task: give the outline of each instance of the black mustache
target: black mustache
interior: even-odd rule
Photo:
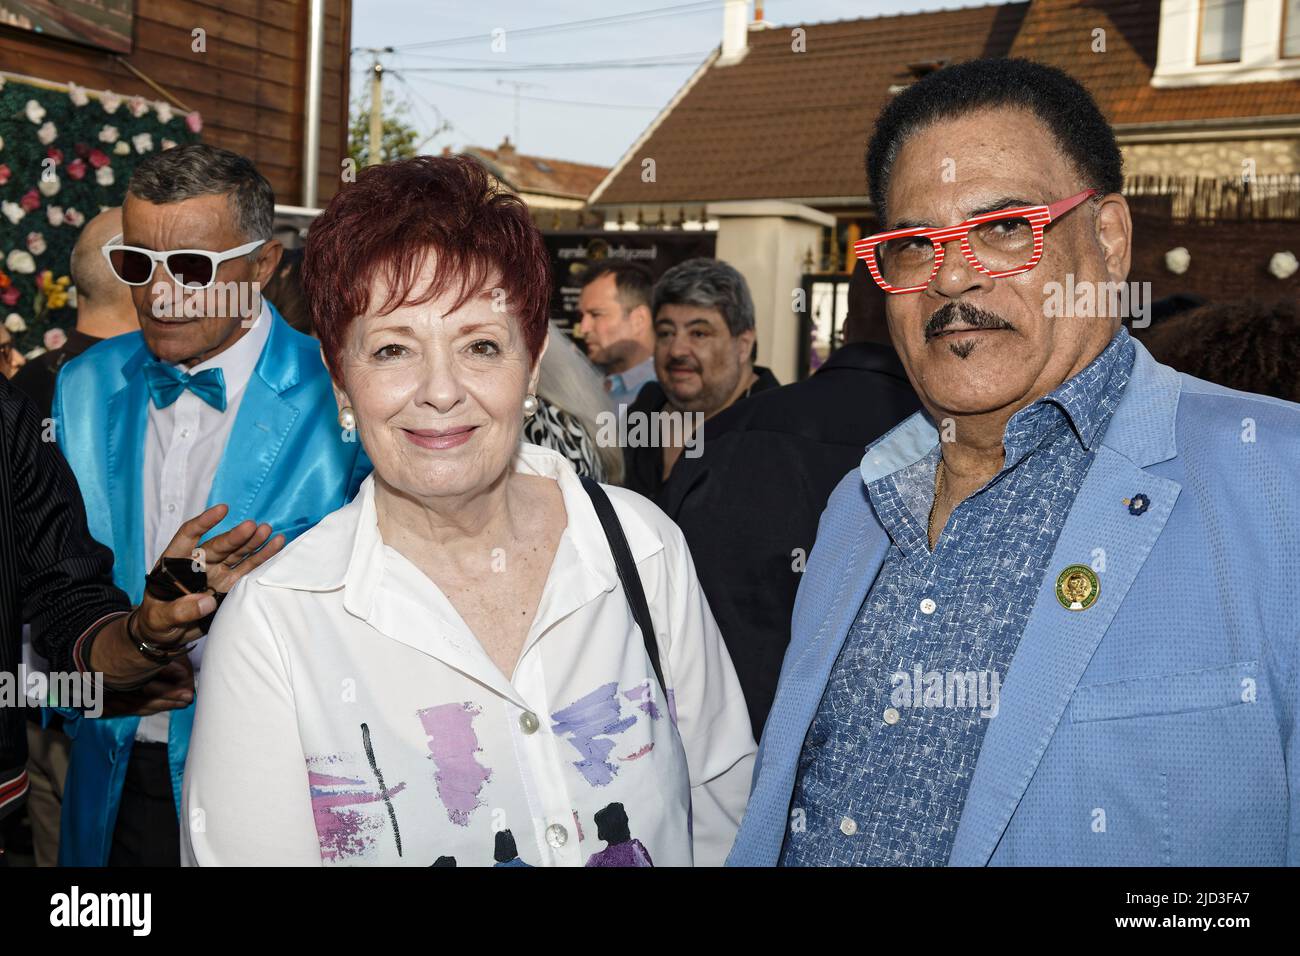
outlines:
[[[927,342],[950,326],[959,323],[974,329],[1015,329],[1012,324],[998,315],[981,309],[968,303],[955,303],[949,302],[934,312],[924,327],[924,335]]]

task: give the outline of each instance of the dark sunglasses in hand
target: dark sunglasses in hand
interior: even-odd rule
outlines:
[[[122,244],[120,234],[103,247],[102,251],[112,270],[119,280],[131,286],[141,286],[150,283],[156,264],[161,262],[174,282],[188,289],[201,289],[212,286],[220,263],[250,254],[268,240],[260,239],[223,252],[195,249],[170,250],[161,252]]]

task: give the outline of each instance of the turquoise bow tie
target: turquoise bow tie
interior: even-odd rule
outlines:
[[[163,362],[155,360],[144,365],[143,369],[147,386],[155,406],[159,408],[166,408],[177,400],[183,391],[189,389],[210,406],[222,412],[226,410],[226,395],[223,371],[218,368],[207,369],[191,375]]]

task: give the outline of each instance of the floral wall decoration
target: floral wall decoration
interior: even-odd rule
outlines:
[[[202,126],[199,113],[182,113],[164,101],[92,92],[70,84],[67,90],[50,90],[0,76],[0,319],[12,333],[24,355],[32,356],[61,343],[75,323],[75,291],[68,276],[71,251],[82,226],[103,208],[120,205],[135,165],[151,152],[198,141]]]

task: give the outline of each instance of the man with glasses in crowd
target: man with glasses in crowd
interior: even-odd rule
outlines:
[[[135,168],[122,210],[123,234],[104,246],[104,255],[118,279],[130,286],[141,331],[107,340],[67,364],[59,374],[54,409],[57,437],[85,498],[91,534],[114,551],[114,582],[138,604],[150,572],[184,520],[218,504],[229,506],[215,533],[220,534],[248,519],[264,522],[290,541],[351,498],[370,467],[360,445],[337,426],[329,380],[315,340],[293,330],[259,293],[280,260],[281,245],[272,239],[274,195],[268,182],[246,157],[199,143],[152,154]],[[179,859],[178,807],[193,710],[182,686],[176,694],[137,700],[132,715],[91,720],[72,717],[73,749],[65,791],[60,861],[64,865],[178,865]],[[129,638],[96,652],[126,656],[159,654]],[[201,640],[176,669],[178,680],[191,684],[201,659]]]
[[[886,293],[890,333],[924,408],[873,444],[831,497],[795,603],[792,637],[756,767],[755,788],[729,862],[742,865],[1271,865],[1300,863],[1300,742],[1295,583],[1300,577],[1300,405],[1214,386],[1159,364],[1124,329],[1121,315],[1058,310],[1061,287],[1101,291],[1128,279],[1133,238],[1115,135],[1087,91],[1061,71],[1022,60],[987,59],[937,70],[896,96],[880,115],[866,156],[870,190],[883,230],[856,249]]]

